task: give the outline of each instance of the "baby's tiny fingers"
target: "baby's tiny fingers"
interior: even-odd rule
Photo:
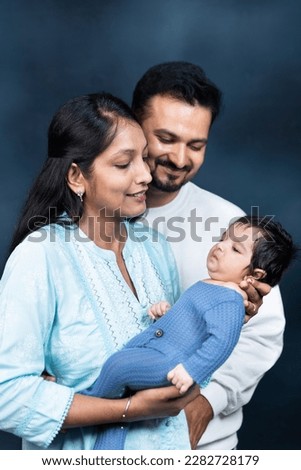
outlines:
[[[172,371],[171,371],[167,374],[167,378],[169,381],[173,381],[172,380],[174,376],[174,372]]]
[[[189,387],[187,385],[183,384],[180,389],[181,390],[179,390],[181,394],[185,394],[187,391]]]

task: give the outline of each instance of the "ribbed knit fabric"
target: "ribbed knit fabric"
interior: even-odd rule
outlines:
[[[137,390],[165,386],[170,384],[166,377],[168,372],[179,363],[182,363],[195,382],[202,385],[210,376],[229,356],[237,343],[244,320],[245,312],[242,296],[234,290],[219,286],[199,281],[184,292],[180,298],[167,313],[144,331],[130,340],[122,350],[114,354],[106,361],[98,378],[90,388],[82,392],[89,395],[110,398],[115,398],[127,395],[130,390]],[[99,435],[93,449],[123,449],[126,432],[126,424],[108,425]]]

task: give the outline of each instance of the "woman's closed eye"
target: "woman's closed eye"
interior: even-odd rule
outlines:
[[[117,168],[122,169],[126,169],[130,164],[130,162],[127,162],[123,163],[118,163],[114,165]]]

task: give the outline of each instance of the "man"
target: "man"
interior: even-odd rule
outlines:
[[[149,162],[153,179],[148,192],[148,210],[145,215],[146,223],[165,234],[170,242],[177,262],[182,291],[207,275],[205,261],[208,252],[232,219],[243,215],[243,210],[214,194],[197,187],[191,181],[203,164],[210,128],[220,109],[221,93],[198,66],[185,62],[171,62],[157,65],[148,70],[138,82],[134,91],[132,107],[140,121],[148,142]],[[251,285],[246,282],[240,285],[247,293],[246,312],[252,319],[244,327],[238,344],[229,359],[214,375],[209,385],[201,391],[201,395],[186,409],[192,448],[203,449],[233,449],[238,445],[237,432],[242,423],[242,408],[251,398],[260,379],[276,362],[282,351],[285,320],[279,288],[275,288],[267,295],[266,285],[256,281]],[[258,315],[254,316],[257,312],[265,295],[264,303]]]

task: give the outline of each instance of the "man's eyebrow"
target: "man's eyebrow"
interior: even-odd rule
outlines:
[[[174,139],[178,139],[179,137],[178,135],[174,133],[167,129],[161,128],[159,129],[155,129],[154,132],[156,134],[161,134],[159,133],[165,134],[173,138]],[[209,139],[205,138],[197,138],[196,139],[192,139],[188,142],[191,144],[192,143],[207,143]]]
[[[171,137],[176,138],[178,138],[178,136],[169,130],[168,129],[160,128],[159,129],[155,129],[154,132],[155,133],[162,133],[167,134]]]
[[[193,139],[189,141],[190,144],[195,143],[202,143],[207,144],[208,140],[209,139],[203,138],[196,138],[198,139]]]

